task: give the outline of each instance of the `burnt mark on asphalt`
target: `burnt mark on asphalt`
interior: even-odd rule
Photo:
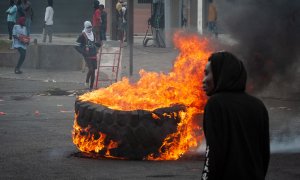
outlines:
[[[17,95],[13,96],[10,96],[10,99],[13,100],[17,101],[28,100],[32,98],[32,95],[28,96],[24,95]]]
[[[84,90],[78,89],[80,90],[65,90],[55,87],[56,88],[51,88],[45,91],[38,93],[38,95],[43,96],[78,96],[83,94],[89,91],[85,89]]]

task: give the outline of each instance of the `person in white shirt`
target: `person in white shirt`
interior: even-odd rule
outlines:
[[[46,42],[46,38],[48,34],[49,37],[49,43],[53,42],[52,41],[53,27],[53,17],[54,13],[53,6],[53,0],[48,0],[48,7],[47,5],[45,13],[45,17],[44,21],[45,20],[43,36],[43,42]]]
[[[127,18],[127,2],[124,2],[122,5],[122,10],[121,8],[122,14],[122,26],[123,34],[124,42],[127,42],[127,38],[128,34],[126,33],[128,33]]]

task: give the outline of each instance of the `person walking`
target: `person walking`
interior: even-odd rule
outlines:
[[[86,64],[88,68],[88,72],[87,72],[85,85],[88,86],[90,90],[92,90],[94,86],[95,75],[95,71],[97,68],[97,48],[95,47],[100,47],[100,43],[96,42],[96,39],[94,34],[92,30],[92,25],[90,21],[85,21],[84,24],[84,28],[81,35],[78,37],[77,42],[78,43],[76,47],[75,48],[78,52],[82,54],[85,60]]]
[[[107,12],[103,9],[105,8],[103,4],[100,4],[99,9],[100,7],[101,14],[101,18],[100,33],[100,40],[102,41],[106,41],[106,37],[107,25]]]
[[[29,36],[31,32],[31,25],[33,17],[33,10],[31,4],[28,0],[23,0],[22,3],[22,5],[21,6],[25,14],[26,20],[27,35]]]
[[[216,52],[210,56],[204,72],[203,89],[209,97],[204,110],[203,125],[207,145],[203,170],[202,175],[202,180],[226,180],[230,179],[249,180],[264,180],[267,172],[270,156],[269,121],[268,113],[266,108],[262,101],[250,95],[245,92],[247,76],[245,68],[242,62],[232,54],[228,52]]]
[[[18,50],[20,57],[19,55],[19,59],[14,71],[16,75],[17,74],[21,74],[22,72],[20,69],[22,65],[24,62],[26,55],[26,47],[29,43],[29,38],[27,35],[27,30],[25,24],[25,22],[26,20],[24,16],[19,18],[17,23],[13,28],[13,47]]]
[[[7,17],[8,32],[9,34],[9,40],[12,40],[12,31],[14,26],[16,22],[17,8],[16,4],[15,6],[15,1],[13,0],[9,0],[9,7],[6,11]]]
[[[214,34],[216,38],[218,37],[217,24],[217,10],[213,0],[209,0],[208,13],[208,24],[207,22],[208,31],[212,34]]]
[[[97,0],[94,1],[94,6],[93,21],[92,20],[93,24],[93,28],[95,35],[96,42],[100,42],[100,33],[101,17],[101,12],[99,6],[99,1]]]
[[[44,20],[45,20],[44,26],[43,41],[44,42],[46,42],[46,38],[48,34],[49,37],[49,43],[52,43],[53,26],[53,17],[54,13],[53,6],[53,0],[48,0],[48,6],[46,7],[45,16]]]

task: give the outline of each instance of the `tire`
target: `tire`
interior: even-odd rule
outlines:
[[[167,135],[177,131],[177,125],[180,121],[179,116],[174,116],[174,112],[185,111],[185,107],[181,105],[175,105],[171,107],[157,109],[152,112],[143,110],[126,111],[114,110],[108,108],[102,105],[76,100],[75,105],[76,118],[77,123],[81,128],[85,128],[89,126],[90,133],[94,134],[95,138],[99,138],[99,132],[106,134],[106,138],[104,142],[105,147],[107,147],[111,140],[118,143],[118,147],[116,148],[110,149],[110,155],[116,157],[128,159],[139,160],[145,159],[150,154],[159,155],[158,151]],[[99,154],[105,156],[106,149],[99,152]],[[153,112],[160,119],[155,119],[151,116]],[[171,114],[171,116],[164,116],[163,113]]]

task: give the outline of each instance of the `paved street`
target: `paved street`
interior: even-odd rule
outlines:
[[[177,161],[161,161],[157,162],[147,161],[130,161],[103,159],[96,159],[82,158],[74,156],[78,151],[72,142],[71,132],[74,118],[74,103],[75,97],[74,93],[86,90],[83,84],[85,75],[80,71],[52,71],[41,69],[25,69],[23,74],[19,75],[13,74],[13,69],[0,67],[0,167],[0,179],[129,179],[200,179],[203,161],[199,154],[191,155],[185,159]],[[299,96],[300,72],[298,71],[294,82],[278,85],[272,84],[262,92],[256,95],[264,101],[267,106],[270,116],[270,124],[272,143],[272,154],[267,179],[274,180],[293,180],[300,179],[300,100]],[[172,64],[178,52],[174,49],[145,48],[137,43],[134,47],[134,71],[132,81],[139,79],[138,71],[142,68],[148,71],[163,72],[170,72]],[[125,47],[122,66],[122,76],[128,76],[128,57],[127,47]],[[53,93],[59,90],[66,93],[65,95]]]

